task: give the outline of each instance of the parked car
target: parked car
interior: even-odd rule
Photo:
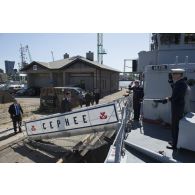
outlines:
[[[16,96],[25,96],[26,94],[27,89],[23,88],[25,89],[21,89],[16,92]]]
[[[36,87],[31,87],[27,88],[21,89],[16,92],[16,96],[36,96],[40,95],[40,88]]]
[[[11,94],[14,94],[18,91],[22,89],[22,86],[20,85],[12,85],[8,86],[8,87],[7,91]]]

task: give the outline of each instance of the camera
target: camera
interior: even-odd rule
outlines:
[[[168,75],[168,82],[171,84],[173,84],[173,80],[172,75],[170,72]]]

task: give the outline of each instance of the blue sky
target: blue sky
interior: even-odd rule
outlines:
[[[36,33],[9,33],[5,34],[1,33],[0,36],[0,68],[4,70],[4,61],[7,60],[15,61],[15,68],[19,68],[17,66],[20,61],[20,54],[19,52],[20,44],[29,46],[30,51],[32,58],[32,60],[37,61],[49,62],[52,61],[51,52],[53,50],[55,60],[63,59],[63,53],[69,53],[70,56],[80,55],[85,57],[86,52],[93,51],[94,53],[95,61],[97,58],[97,34],[95,33]],[[124,59],[130,59],[138,57],[138,52],[144,50],[149,50],[149,33],[104,33],[104,47],[108,55],[104,55],[104,64],[110,66],[114,68],[122,71],[123,67]]]

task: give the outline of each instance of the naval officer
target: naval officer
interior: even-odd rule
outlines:
[[[168,143],[172,146],[167,146],[167,148],[172,149],[176,149],[178,137],[179,127],[179,123],[180,119],[182,119],[184,115],[185,100],[185,96],[187,91],[188,86],[187,85],[184,76],[184,69],[171,69],[172,79],[173,79],[172,90],[172,95],[171,97],[167,97],[166,100],[171,102],[171,118],[172,126],[171,124],[172,134],[172,142],[170,142]]]
[[[130,86],[129,84],[129,91],[132,90],[133,92],[133,104],[134,116],[134,120],[139,121],[140,115],[141,102],[143,98],[144,94],[143,92],[143,88],[140,86],[140,82],[137,80],[133,82],[132,82]],[[133,85],[134,82],[134,87]]]

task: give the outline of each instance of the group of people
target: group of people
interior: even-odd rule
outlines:
[[[85,99],[84,102],[86,106],[87,107],[91,105],[94,105],[94,103],[97,104],[99,104],[100,95],[99,92],[87,91],[85,95]],[[82,105],[81,106],[82,108]]]
[[[92,92],[94,91],[87,91],[84,97],[79,99],[79,103],[81,107],[84,105],[86,105],[86,107],[91,106],[89,105],[99,104],[100,95],[98,91]],[[73,106],[72,107],[71,94],[70,92],[66,92],[64,97],[61,103],[61,112],[63,113],[71,111]]]
[[[184,76],[184,72],[186,72],[182,69],[171,69],[171,78],[169,82],[172,88],[172,95],[169,97],[165,97],[165,98],[158,101],[159,102],[165,104],[169,101],[171,102],[171,124],[172,140],[168,142],[169,144],[166,148],[172,149],[176,149],[178,137],[179,129],[179,122],[183,117],[187,110],[186,108],[188,103],[186,97],[189,92],[189,88],[186,82],[186,78]],[[140,111],[141,103],[143,99],[144,93],[139,81],[133,81],[129,86],[129,91],[133,90],[133,101],[134,119],[139,121],[140,115]]]

